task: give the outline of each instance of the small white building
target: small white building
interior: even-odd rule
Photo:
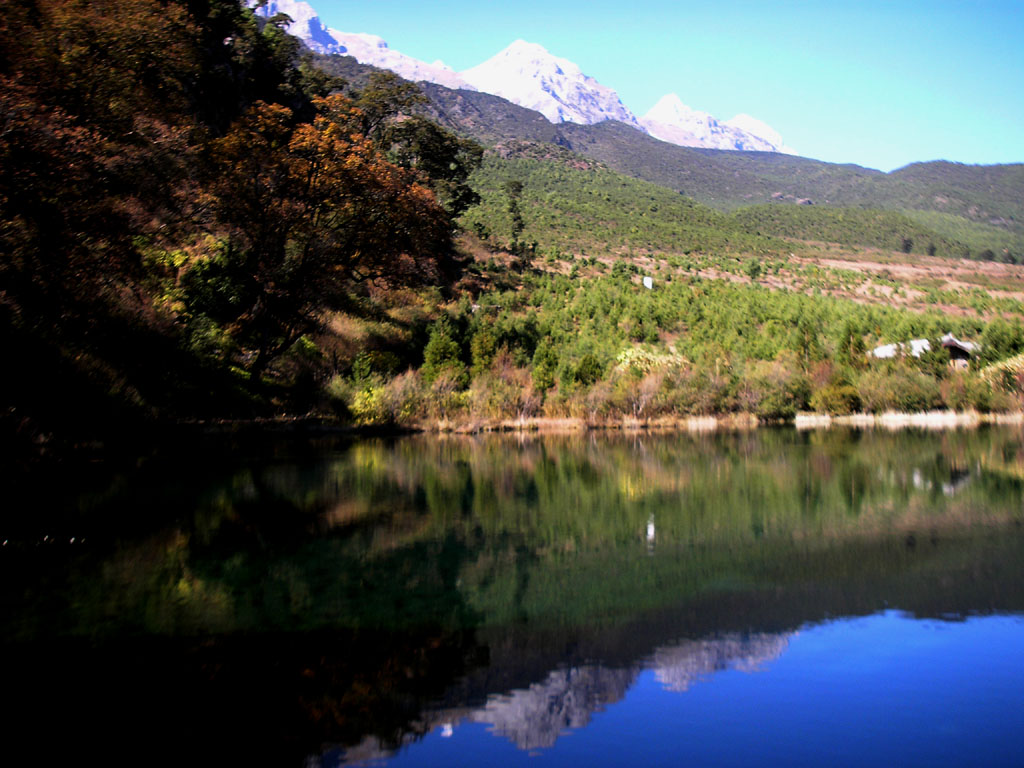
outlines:
[[[931,350],[931,345],[929,339],[916,339],[903,343],[893,343],[876,347],[868,355],[878,359],[891,359],[903,354],[908,354],[916,358],[920,357],[923,353]],[[947,333],[941,339],[941,346],[948,350],[950,355],[950,363],[955,367],[966,367],[971,356],[976,353],[978,347],[976,343],[958,340],[952,333]]]

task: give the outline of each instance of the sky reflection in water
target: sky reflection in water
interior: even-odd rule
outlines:
[[[583,727],[566,727],[549,747],[514,742],[516,737],[487,720],[487,708],[460,721],[443,724],[387,762],[391,766],[510,765],[739,765],[1019,765],[1024,757],[1024,667],[1020,653],[1024,645],[1024,619],[1020,616],[970,617],[962,621],[918,620],[894,610],[865,617],[840,619],[779,636],[773,647],[768,636],[756,637],[753,658],[719,658],[717,667],[691,677],[692,665],[683,664],[684,690],[677,684],[680,670],[669,665],[673,649],[661,649],[639,670],[623,697],[594,712]],[[509,695],[491,701],[508,701]]]

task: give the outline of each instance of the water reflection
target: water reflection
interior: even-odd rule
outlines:
[[[722,637],[704,639],[657,649],[651,661],[657,679],[668,691],[685,692],[698,680],[712,673],[731,668],[746,672],[756,671],[766,663],[777,658],[784,652],[793,633],[741,635],[735,633]]]
[[[498,733],[486,741],[468,720],[435,733],[391,757],[396,765],[443,764],[524,764],[527,753],[538,762],[559,765],[651,765],[706,764],[741,766],[762,762],[792,765],[1018,765],[1024,716],[1018,704],[1024,669],[1014,653],[1024,636],[1024,622],[1018,617],[972,617],[958,623],[915,619],[903,613],[888,611],[861,618],[836,620],[810,626],[791,638],[785,652],[754,674],[721,671],[683,693],[664,689],[655,670],[639,669],[631,686],[584,730],[569,730],[550,747],[512,752],[500,748]]]
[[[467,723],[485,724],[494,735],[510,740],[518,749],[530,751],[552,747],[568,730],[586,728],[594,714],[622,700],[645,669],[652,670],[656,679],[666,691],[683,693],[700,680],[720,671],[731,669],[747,672],[756,671],[785,652],[791,633],[743,635],[732,633],[724,636],[685,641],[657,648],[649,658],[638,660],[634,666],[619,668],[590,664],[556,669],[527,687],[490,695],[483,706],[473,709],[455,708],[424,711],[422,719],[444,738],[453,736],[456,728]],[[369,738],[348,749],[328,750],[329,762],[365,763],[391,756],[396,751],[378,739]]]
[[[1024,670],[1016,652],[1024,638],[1024,620],[1019,616],[962,617],[956,620],[922,620],[902,612],[888,611],[860,618],[827,621],[787,633],[730,634],[664,645],[628,667],[590,664],[554,669],[529,686],[493,694],[477,707],[426,707],[416,733],[409,732],[397,743],[370,736],[351,746],[329,748],[307,763],[321,765],[394,763],[398,765],[480,764],[517,765],[527,756],[557,765],[689,764],[750,765],[752,758],[793,765],[964,765],[1017,765],[1023,744],[1024,711],[1018,705]],[[501,749],[499,742],[507,742],[520,756]]]
[[[76,738],[87,745],[101,720],[122,719],[141,742],[186,732],[225,759],[361,761],[404,755],[402,748],[435,738],[454,743],[471,727],[484,728],[523,751],[562,749],[566,730],[583,729],[649,683],[682,699],[700,698],[709,681],[783,664],[806,627],[840,616],[868,616],[895,606],[919,618],[1024,612],[1024,441],[1018,429],[939,434],[766,431],[736,435],[419,437],[346,443],[295,453],[243,457],[225,449],[157,463],[66,498],[35,495],[4,519],[0,563],[5,672],[26,719],[47,711],[54,696],[84,714]],[[125,705],[97,709],[87,694],[110,689]]]

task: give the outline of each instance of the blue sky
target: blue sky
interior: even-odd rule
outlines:
[[[724,120],[744,111],[774,127],[803,156],[890,170],[911,162],[944,159],[967,163],[1024,162],[1024,2],[883,2],[848,0],[844,3],[777,0],[773,2],[606,2],[518,0],[497,3],[461,0],[309,0],[327,25],[347,32],[368,32],[382,36],[392,48],[426,61],[441,59],[458,71],[479,64],[518,38],[541,44],[554,54],[575,61],[584,72],[617,91],[625,105],[641,116],[665,93],[675,92],[687,104]]]

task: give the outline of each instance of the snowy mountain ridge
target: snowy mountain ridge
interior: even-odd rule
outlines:
[[[538,44],[517,40],[488,60],[463,72],[456,72],[442,62],[427,63],[394,50],[379,36],[362,33],[349,33],[326,27],[310,4],[301,0],[270,0],[254,10],[257,14],[268,19],[281,12],[293,19],[287,30],[300,38],[307,47],[318,53],[350,55],[361,63],[389,70],[411,81],[429,81],[449,88],[475,90],[498,96],[520,106],[540,112],[552,123],[567,122],[590,124],[611,120],[622,122],[661,140],[683,146],[719,149],[796,153],[785,145],[780,134],[762,121],[745,114],[738,115],[727,121],[720,121],[710,114],[687,107],[676,94],[667,94],[640,120],[624,105],[615,91],[582,72],[578,65],[566,59],[555,56]],[[258,0],[248,0],[253,7]]]
[[[786,151],[781,136],[767,125],[747,115],[739,115],[729,121],[721,122],[709,113],[692,109],[683,103],[675,93],[662,97],[640,121],[641,126],[653,137],[682,146],[732,150],[779,152]]]
[[[481,64],[462,73],[462,77],[478,90],[504,98],[516,104],[541,112],[551,123],[566,122],[591,124],[611,119],[640,128],[635,115],[623,105],[616,92],[583,73],[574,62],[554,56],[538,44],[517,40],[505,49]]]
[[[346,33],[333,29],[329,29],[331,36],[342,48],[342,53],[353,57],[361,63],[389,70],[408,80],[415,82],[427,81],[455,89],[477,90],[474,86],[440,60],[429,64],[389,48],[388,43],[378,36],[364,33]]]

